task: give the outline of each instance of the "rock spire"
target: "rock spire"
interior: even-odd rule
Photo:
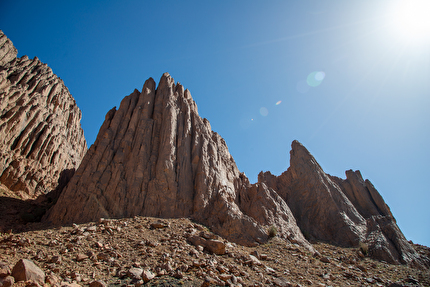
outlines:
[[[286,204],[276,193],[263,184],[251,186],[246,178],[238,169],[224,141],[217,133],[212,131],[209,121],[200,117],[190,93],[166,73],[162,76],[157,89],[155,82],[152,78],[146,81],[141,92],[136,90],[131,94],[123,99],[118,110],[114,108],[108,112],[95,142],[90,148],[76,173],[46,218],[55,223],[84,222],[90,220],[97,220],[101,217],[110,218],[126,217],[140,215],[169,218],[189,217],[208,226],[222,236],[239,243],[249,245],[267,240],[267,227],[272,224],[278,225],[280,235],[309,246],[297,226],[291,212]]]
[[[60,78],[53,73],[51,69],[37,58],[30,59],[26,56],[17,59],[17,50],[9,39],[0,30],[0,182],[23,198],[32,198],[55,189],[61,180],[70,176],[80,163],[87,149],[83,131],[80,124],[81,113],[74,99]]]
[[[152,78],[146,81],[141,92],[137,90],[123,99],[118,109],[114,108],[108,112],[95,142],[90,148],[77,171],[61,195],[57,203],[49,212],[45,219],[57,224],[95,221],[101,218],[118,218],[138,215],[169,218],[187,217],[207,226],[214,232],[232,241],[246,245],[254,245],[267,240],[269,227],[275,227],[280,237],[302,245],[313,251],[313,247],[305,238],[327,242],[348,247],[366,245],[371,256],[393,263],[422,264],[420,257],[405,239],[383,199],[370,182],[362,179],[360,172],[347,171],[345,180],[326,174],[306,148],[296,140],[292,144],[290,167],[281,176],[273,176],[270,172],[260,173],[258,183],[251,185],[245,175],[239,171],[223,139],[211,129],[209,122],[198,115],[197,107],[190,94],[167,73],[161,77],[158,87]]]
[[[320,241],[329,242],[341,246],[350,247],[362,245],[372,257],[392,263],[414,264],[422,265],[423,263],[419,256],[408,242],[400,230],[389,208],[369,180],[363,180],[360,171],[346,170],[346,180],[325,173],[315,159],[301,143],[294,141],[290,153],[290,166],[287,171],[277,177],[268,172],[259,174],[259,182],[265,183],[274,190],[284,199],[294,215],[298,225],[307,238]]]

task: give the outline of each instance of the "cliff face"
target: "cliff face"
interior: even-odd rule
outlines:
[[[57,77],[47,65],[42,63],[36,58],[30,59],[26,56],[16,58],[17,50],[9,39],[0,30],[0,182],[23,198],[33,198],[56,188],[61,177],[70,175],[70,171],[78,167],[87,149],[83,131],[80,124],[81,112],[61,79]]]

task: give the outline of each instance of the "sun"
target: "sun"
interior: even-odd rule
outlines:
[[[391,33],[401,41],[407,41],[407,44],[415,44],[430,43],[430,0],[401,0],[396,2],[392,1],[393,5],[389,13],[388,24],[390,27]]]

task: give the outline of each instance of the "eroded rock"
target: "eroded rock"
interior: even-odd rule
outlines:
[[[0,176],[0,182],[13,191],[21,198],[34,198],[40,195],[56,189],[58,185],[65,185],[81,161],[87,149],[85,138],[80,124],[81,112],[74,99],[61,79],[45,64],[36,57],[30,60],[27,56],[16,58],[17,52],[11,41],[0,31]]]

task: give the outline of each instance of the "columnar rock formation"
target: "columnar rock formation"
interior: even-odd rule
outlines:
[[[30,59],[26,56],[17,59],[17,50],[9,39],[0,30],[0,182],[24,198],[33,198],[56,188],[61,176],[78,167],[87,149],[83,131],[80,124],[81,112],[77,106],[74,99],[60,78],[55,75],[49,67],[41,62],[36,58]]]
[[[315,159],[303,145],[296,141],[292,143],[290,166],[281,176],[274,176],[270,172],[260,173],[258,183],[252,184],[238,169],[223,138],[212,130],[208,120],[201,118],[189,91],[165,73],[157,86],[153,78],[146,81],[141,92],[137,90],[123,99],[118,110],[114,108],[108,112],[94,144],[86,152],[86,144],[80,124],[81,112],[62,81],[44,64],[37,59],[16,58],[17,50],[0,30],[0,182],[23,197],[34,197],[56,188],[61,177],[79,166],[55,204],[43,218],[56,224],[81,223],[106,218],[130,217],[136,215],[170,218],[188,217],[204,225],[225,238],[243,245],[253,245],[267,240],[269,227],[276,228],[278,236],[292,242],[300,244],[313,251],[313,247],[305,238],[323,241],[343,246],[367,245],[370,256],[392,263],[430,265],[419,256],[407,241],[398,227],[392,213],[370,181],[363,179],[359,171],[347,171],[345,180],[325,173]]]
[[[246,177],[240,173],[224,141],[217,133],[212,131],[209,122],[198,115],[197,107],[188,90],[184,90],[183,86],[174,82],[170,75],[164,73],[157,89],[153,78],[146,81],[141,92],[136,90],[130,95],[123,99],[118,110],[114,108],[108,112],[96,140],[84,158],[81,165],[47,218],[56,223],[68,223],[95,220],[101,217],[120,217],[138,215],[162,217],[191,217],[195,220],[210,226],[212,230],[229,239],[244,244],[253,244],[267,240],[267,227],[272,224],[278,226],[280,235],[310,247],[297,226],[291,212],[286,204],[274,191],[269,189],[263,184],[251,187]]]
[[[419,256],[409,244],[397,226],[388,207],[371,183],[363,180],[359,172],[347,171],[347,179],[343,180],[326,174],[305,147],[295,140],[292,145],[290,168],[283,174],[277,177],[268,172],[259,174],[259,183],[250,184],[245,175],[239,171],[222,138],[211,130],[209,122],[198,115],[197,107],[189,92],[166,73],[162,77],[157,88],[153,78],[146,81],[141,92],[136,90],[123,99],[118,110],[114,108],[108,112],[96,140],[84,158],[81,165],[45,219],[58,224],[92,221],[102,218],[128,217],[138,215],[161,217],[190,217],[226,238],[241,244],[252,245],[266,240],[268,227],[274,225],[282,238],[301,244],[312,250],[312,245],[302,236],[344,246],[357,246],[365,243],[374,257],[393,263],[421,263]]]

